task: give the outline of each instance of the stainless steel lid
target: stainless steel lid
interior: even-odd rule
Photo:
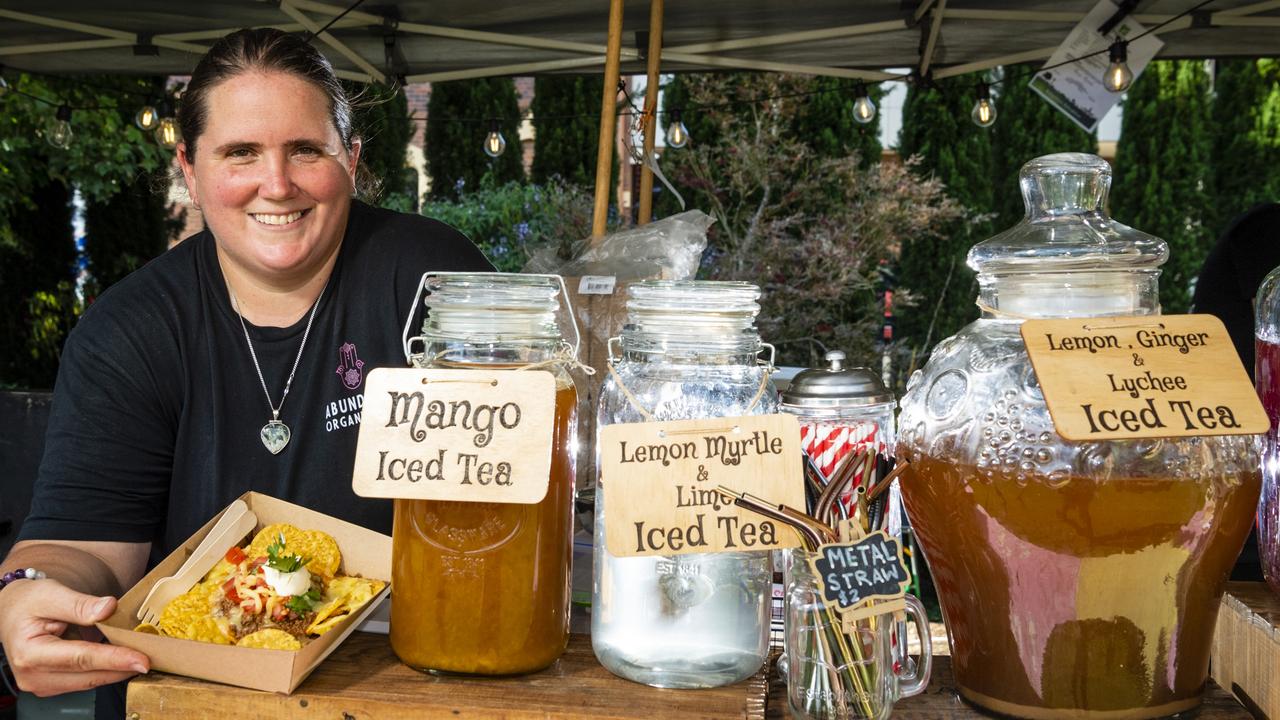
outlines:
[[[807,369],[797,374],[786,391],[782,393],[782,403],[797,407],[824,408],[859,407],[893,402],[893,396],[875,373],[866,368],[846,368],[844,364],[847,355],[841,351],[828,351],[823,358],[828,362],[828,367]]]

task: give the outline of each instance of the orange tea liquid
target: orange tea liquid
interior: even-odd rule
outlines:
[[[390,640],[396,655],[407,665],[424,670],[491,675],[527,673],[548,666],[563,653],[568,641],[573,515],[574,463],[571,445],[577,399],[571,385],[557,388],[550,480],[546,497],[536,505],[410,500],[396,500],[393,530],[393,592]]]
[[[974,468],[922,456],[901,478],[904,501],[929,563],[946,618],[957,685],[965,699],[999,714],[1028,718],[1072,718],[1117,720],[1165,716],[1198,706],[1207,674],[1210,648],[1223,585],[1249,531],[1259,491],[1259,474],[1226,475],[1199,481],[1159,477],[1120,478],[1102,482],[1074,477],[1050,485],[1044,478],[1021,484],[1012,478],[987,478]]]

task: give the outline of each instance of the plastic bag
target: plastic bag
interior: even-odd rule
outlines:
[[[565,276],[613,276],[620,283],[643,279],[691,280],[696,273],[707,243],[706,232],[715,219],[698,210],[691,210],[641,226],[630,227],[605,237],[594,245],[587,239],[573,244],[569,259],[562,259],[562,248],[553,245],[543,246],[533,250],[522,272],[559,274]]]

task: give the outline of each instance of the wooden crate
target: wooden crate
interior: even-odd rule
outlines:
[[[683,691],[657,689],[617,678],[595,660],[588,635],[571,635],[568,651],[550,668],[531,675],[507,678],[439,677],[416,672],[397,661],[385,635],[354,633],[291,695],[273,694],[160,673],[138,677],[129,683],[126,716],[129,720],[159,720],[166,718],[308,719],[331,718],[338,720],[526,720],[540,720],[697,718],[711,720],[734,718],[764,719],[768,686],[766,669],[736,685],[708,690]]]
[[[1230,691],[1258,717],[1280,720],[1280,599],[1263,583],[1228,582],[1218,618],[1211,662],[1211,675],[1217,683]]]

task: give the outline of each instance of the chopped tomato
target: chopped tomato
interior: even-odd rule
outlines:
[[[225,560],[232,565],[238,565],[246,559],[246,555],[242,549],[237,546],[232,546],[225,555]]]
[[[242,601],[236,592],[235,585],[235,577],[233,576],[223,583],[222,588],[228,600],[238,604]]]

